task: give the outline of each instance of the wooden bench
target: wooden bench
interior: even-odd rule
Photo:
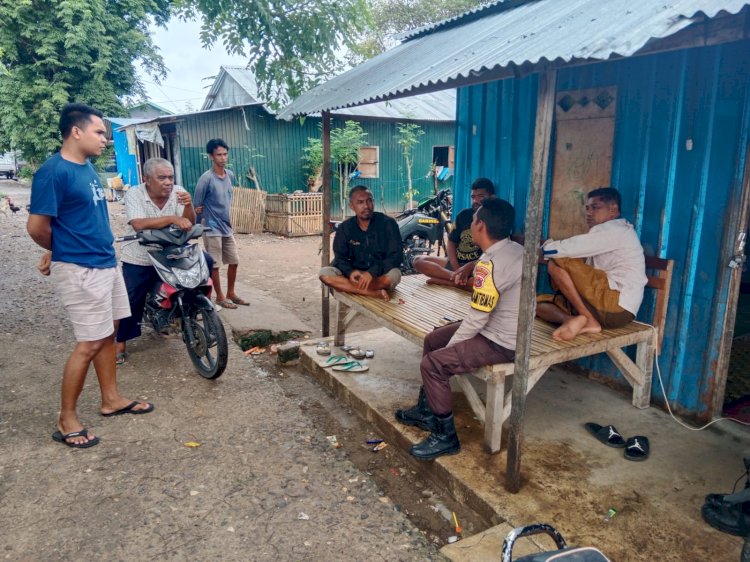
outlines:
[[[668,301],[673,261],[656,258],[647,258],[647,270],[652,272],[647,286],[657,290],[652,325],[634,321],[622,328],[604,330],[598,334],[583,334],[568,342],[554,341],[551,336],[555,327],[536,318],[533,330],[529,369],[528,392],[538,382],[546,371],[553,365],[605,352],[633,388],[632,402],[635,407],[646,408],[650,403],[651,383],[654,354],[661,345]],[[427,284],[424,275],[413,275],[404,277],[392,295],[391,302],[336,291],[337,310],[334,320],[334,344],[344,345],[346,328],[356,315],[362,314],[421,347],[426,335],[448,320],[462,320],[469,310],[469,293],[450,287]],[[505,378],[514,373],[514,363],[506,363],[484,367],[470,374],[486,383],[486,400],[484,404],[467,376],[454,377],[466,396],[476,416],[485,424],[484,446],[489,453],[500,451],[502,424],[509,418],[511,410],[510,392],[505,394]],[[622,349],[636,344],[636,358],[634,363]]]

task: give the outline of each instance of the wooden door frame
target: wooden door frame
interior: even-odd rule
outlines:
[[[729,221],[724,236],[726,251],[722,253],[720,264],[727,264],[738,256],[742,257],[739,266],[731,270],[729,276],[727,302],[722,325],[723,326],[715,372],[715,378],[711,400],[710,411],[711,418],[716,419],[722,416],[730,360],[740,291],[742,272],[746,252],[744,252],[748,240],[740,237],[747,233],[750,216],[750,143],[746,143],[744,168],[742,176],[739,212],[736,223]]]

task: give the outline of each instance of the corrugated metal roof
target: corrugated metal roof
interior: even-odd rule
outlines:
[[[335,116],[351,116],[390,119],[409,119],[422,121],[449,122],[455,121],[456,101],[456,89],[451,89],[430,93],[417,95],[411,97],[358,106],[353,108],[347,108],[337,109],[331,113]]]
[[[104,118],[109,121],[115,125],[122,127],[135,124],[142,123],[148,121],[148,119],[136,118],[109,117]]]
[[[368,118],[398,119],[410,119],[422,121],[451,122],[455,121],[455,110],[456,94],[455,90],[450,90],[416,96],[407,99],[382,102],[361,106],[354,109],[344,109],[335,112],[336,115]],[[263,104],[265,110],[272,114],[276,113],[260,99],[256,82],[253,72],[249,69],[237,66],[221,66],[221,70],[210,90],[202,109],[219,109],[214,100],[219,98],[227,76],[231,77],[247,94],[248,103]]]
[[[201,110],[215,109],[214,102],[225,81],[227,76],[231,77],[247,95],[246,99],[236,101],[235,105],[242,105],[247,104],[252,105],[265,102],[260,100],[256,81],[252,72],[240,66],[226,66],[222,65],[211,87],[201,108]]]
[[[490,71],[547,61],[605,60],[615,56],[628,57],[638,52],[652,40],[671,36],[705,16],[711,18],[723,13],[736,14],[750,4],[749,0],[578,0],[574,2],[559,0],[507,0],[419,30],[416,35],[400,45],[338,76],[300,96],[280,113],[279,117],[289,119],[295,116],[406,96],[425,91],[433,91],[478,81]]]
[[[212,113],[225,110],[236,109],[240,109],[244,107],[249,107],[255,105],[262,105],[261,101],[254,104],[249,104],[238,106],[222,107],[205,110],[181,113],[169,115],[160,116],[149,119],[134,119],[128,120],[116,118],[112,118],[113,122],[128,121],[132,121],[132,123],[124,123],[117,129],[118,131],[123,130],[133,125],[149,123],[169,123],[184,119],[186,117]]]

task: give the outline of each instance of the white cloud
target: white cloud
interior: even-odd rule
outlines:
[[[168,71],[167,78],[159,85],[150,77],[141,72],[141,76],[149,100],[174,112],[184,112],[188,103],[196,110],[200,108],[213,81],[204,79],[217,75],[220,65],[245,65],[246,58],[228,54],[220,43],[215,44],[211,50],[203,49],[199,36],[200,22],[185,22],[174,19],[169,21],[167,29],[152,27],[153,39],[161,54]]]

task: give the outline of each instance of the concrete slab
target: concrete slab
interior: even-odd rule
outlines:
[[[631,407],[629,395],[560,368],[553,368],[528,396],[522,461],[523,487],[517,495],[504,491],[507,433],[503,437],[503,451],[489,456],[482,449],[482,426],[474,417],[461,393],[454,393],[457,426],[462,445],[461,454],[423,463],[412,459],[411,466],[492,523],[506,523],[513,527],[538,522],[552,523],[571,545],[593,545],[618,562],[630,560],[739,560],[741,539],[711,529],[699,517],[704,494],[729,491],[735,479],[743,473],[742,453],[750,449],[750,430],[739,436],[711,430],[697,432],[684,429],[659,408],[640,410]],[[414,404],[420,383],[419,370],[420,349],[384,328],[348,334],[348,343],[376,350],[375,358],[368,361],[370,368],[366,373],[339,373],[323,367],[325,358],[316,355],[313,346],[302,347],[302,363],[317,380],[379,429],[392,446],[405,449],[426,436],[420,429],[401,426],[393,418],[394,409]],[[622,449],[608,448],[597,441],[583,429],[584,422],[615,425],[624,436],[647,435],[651,442],[651,458],[638,464],[624,459]],[[610,507],[618,509],[618,515],[609,523],[602,520]]]
[[[235,309],[222,308],[219,313],[224,320],[228,322],[235,332],[244,332],[261,329],[270,330],[275,333],[294,330],[313,333],[313,329],[306,325],[294,314],[290,311],[277,299],[265,292],[238,281],[236,285],[237,292],[241,297],[250,302],[250,306],[239,306]]]

